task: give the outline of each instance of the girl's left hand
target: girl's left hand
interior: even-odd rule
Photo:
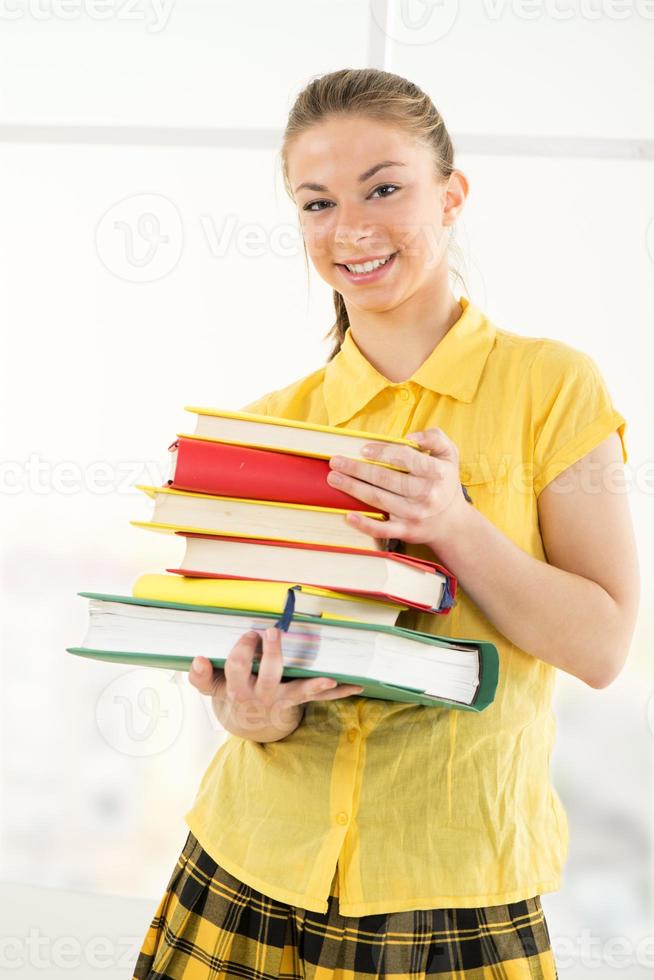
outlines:
[[[403,468],[405,473],[346,457],[334,456],[330,460],[329,484],[369,504],[371,509],[387,512],[390,520],[382,521],[368,518],[357,512],[349,512],[346,517],[349,524],[376,538],[394,538],[413,543],[424,543],[431,546],[445,542],[466,517],[466,508],[470,507],[464,496],[460,480],[458,448],[440,428],[430,428],[423,432],[411,433],[405,437],[420,444],[428,453],[409,446],[372,442],[363,446],[362,455]]]

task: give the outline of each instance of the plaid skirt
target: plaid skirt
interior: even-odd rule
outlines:
[[[278,902],[249,887],[217,865],[190,832],[144,940],[134,969],[133,980],[222,980],[233,977],[242,980],[353,980],[357,978],[395,977],[416,980],[428,976],[466,980],[555,980],[558,976],[539,895],[513,903],[480,908],[432,909],[348,917],[339,915],[335,876],[325,913],[317,913]]]

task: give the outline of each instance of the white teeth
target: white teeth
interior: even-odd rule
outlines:
[[[358,274],[369,272],[379,267],[387,262],[391,256],[387,256],[386,258],[367,262],[362,264],[354,265],[346,265],[349,271]]]

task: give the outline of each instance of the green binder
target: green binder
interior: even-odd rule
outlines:
[[[361,685],[364,691],[355,696],[480,712],[493,702],[498,682],[499,660],[497,648],[490,641],[438,636],[401,627],[341,620],[307,614],[293,613],[291,624],[303,623],[390,633],[444,649],[459,645],[479,649],[479,681],[472,703],[437,698],[414,688],[391,684],[356,675],[312,670],[295,666],[284,666],[283,678],[300,678],[316,676],[330,676],[342,683]],[[88,658],[112,662],[185,671],[189,671],[193,656],[172,656],[136,651],[112,651],[73,646],[66,648],[67,652]],[[80,597],[147,606],[162,607],[229,615],[249,619],[270,619],[273,626],[280,620],[278,613],[181,603],[89,592],[79,592]],[[218,668],[224,667],[226,657],[210,656],[211,663]],[[252,671],[258,673],[258,661],[252,664]],[[243,632],[252,627],[248,623]]]

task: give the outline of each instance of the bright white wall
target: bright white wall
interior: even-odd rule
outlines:
[[[646,108],[644,94],[654,86],[654,63],[651,52],[654,23],[654,4],[649,0],[480,0],[475,4],[446,0],[430,7],[410,1],[391,4],[386,22],[381,15],[382,4],[373,1],[373,8],[379,12],[379,21],[386,23],[391,44],[389,69],[429,87],[430,93],[454,132],[495,134],[500,133],[595,138],[653,138],[654,120]]]
[[[294,213],[281,184],[276,144],[261,131],[281,128],[295,93],[314,75],[339,67],[367,64],[369,36],[378,52],[364,3],[257,3],[244,5],[178,1],[161,31],[148,32],[147,7],[138,21],[0,19],[0,231],[3,455],[2,532],[3,657],[0,661],[3,724],[0,736],[0,879],[157,900],[186,834],[181,821],[222,733],[184,675],[85,662],[64,652],[83,638],[87,609],[77,590],[128,593],[137,575],[177,565],[178,542],[134,528],[129,520],[149,518],[149,505],[133,484],[161,482],[167,471],[167,446],[191,424],[186,403],[236,407],[313,369],[326,359],[332,314],[331,291],[313,274],[309,289]],[[627,422],[629,496],[640,545],[644,598],[630,661],[616,683],[598,693],[560,672],[556,700],[560,728],[552,775],[570,816],[572,843],[563,891],[543,898],[552,934],[571,941],[575,957],[584,925],[606,942],[651,931],[651,651],[654,408],[650,380],[654,302],[654,161],[624,158],[635,145],[608,140],[651,140],[652,116],[641,96],[651,89],[653,20],[636,12],[620,23],[607,16],[557,21],[546,14],[528,23],[508,6],[498,20],[487,13],[499,7],[461,10],[440,38],[401,22],[402,3],[384,21],[382,4],[371,4],[373,14],[387,25],[387,65],[427,88],[455,137],[476,134],[489,151],[457,155],[472,189],[458,233],[470,297],[500,326],[523,334],[558,337],[594,355]],[[21,141],[13,125],[207,126],[248,128],[259,147],[87,145]],[[518,155],[510,136],[534,137],[533,155]],[[581,136],[599,139],[590,156],[575,155]],[[610,975],[610,957],[605,946],[596,976]],[[567,156],[547,156],[561,148],[559,137],[571,137]]]
[[[283,126],[292,92],[298,89],[298,79],[332,70],[336,50],[343,65],[364,66],[368,25],[366,0],[276,0],[275,4],[257,0],[128,0],[110,0],[103,5],[109,16],[96,13],[101,3],[93,0],[4,0],[1,10],[16,9],[19,16],[0,15],[0,76],[3,80],[2,109],[4,123],[173,126],[270,127]],[[68,20],[54,14],[64,3],[70,12]],[[40,9],[40,17],[29,16],[32,8]]]

